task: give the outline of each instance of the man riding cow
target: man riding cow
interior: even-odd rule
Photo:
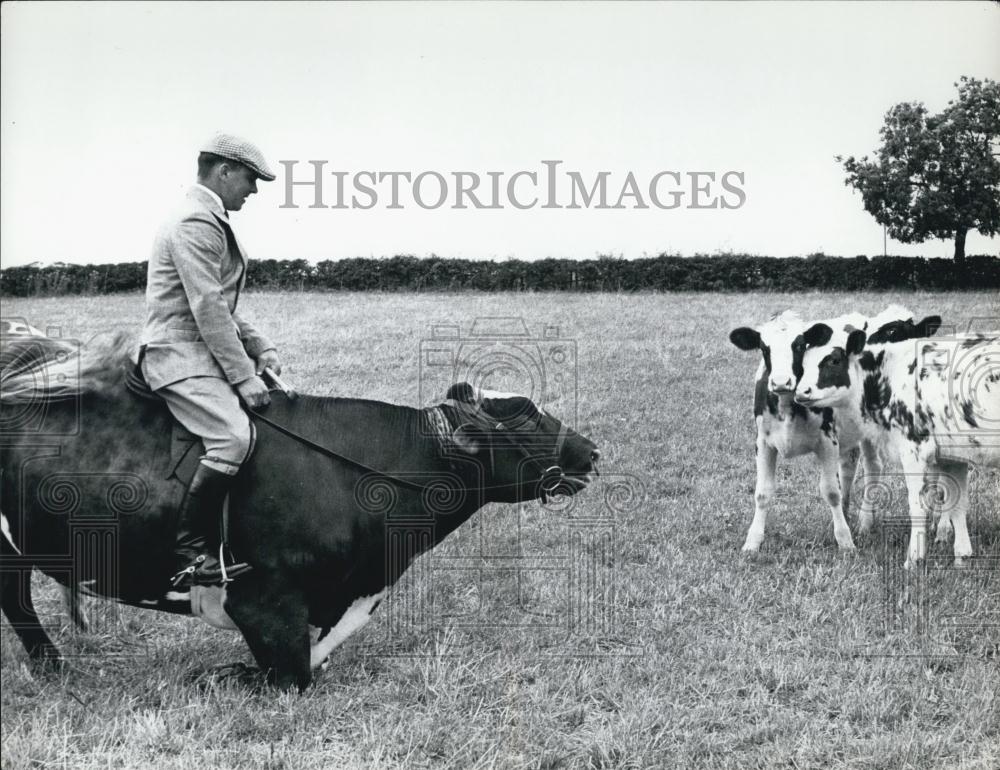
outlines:
[[[275,346],[237,311],[238,298],[246,279],[247,257],[233,231],[227,212],[241,210],[247,197],[257,191],[256,180],[274,181],[275,177],[256,145],[230,134],[216,134],[200,150],[196,183],[188,192],[182,206],[157,233],[148,267],[145,324],[140,338],[139,367],[150,387],[165,400],[170,412],[184,427],[203,441],[205,449],[180,508],[176,537],[174,574],[166,595],[185,593],[193,585],[215,585],[251,570],[247,563],[223,563],[206,547],[209,528],[218,524],[225,499],[239,469],[254,448],[253,426],[239,401],[254,409],[269,404],[268,388],[260,376],[268,366],[275,373],[282,371]]]

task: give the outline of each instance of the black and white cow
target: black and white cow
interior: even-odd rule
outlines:
[[[810,408],[833,408],[837,420],[850,419],[859,422],[866,440],[886,447],[901,463],[907,487],[911,531],[906,564],[910,569],[926,555],[927,512],[944,490],[948,512],[939,523],[938,536],[942,540],[953,525],[955,563],[973,554],[966,521],[968,505],[968,464],[1000,466],[1000,332],[935,339],[926,339],[941,322],[940,316],[929,316],[908,330],[897,326],[876,333],[870,341],[864,330],[851,331],[845,343],[837,340],[828,324],[816,324],[805,332],[807,347],[795,400]],[[898,342],[892,340],[917,332],[921,338]]]
[[[805,350],[803,334],[811,324],[792,311],[784,311],[757,328],[742,327],[732,330],[730,341],[742,350],[761,350],[762,358],[756,373],[754,413],[757,426],[755,511],[742,551],[757,552],[764,537],[767,516],[774,494],[777,457],[790,458],[814,454],[820,469],[819,492],[830,508],[836,542],[842,550],[853,550],[855,546],[846,517],[859,456],[863,456],[866,473],[878,475],[882,469],[877,447],[863,440],[859,430],[846,419],[842,425],[835,422],[831,408],[809,408],[795,402],[793,396],[802,371],[802,360]],[[894,322],[902,326],[912,322],[912,314],[904,307],[894,305],[870,318],[855,312],[822,322],[836,331],[837,339],[845,340],[849,330],[878,328]],[[864,498],[859,515],[859,530],[864,533],[872,527],[874,511],[870,498]]]

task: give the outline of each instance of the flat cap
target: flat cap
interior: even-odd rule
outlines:
[[[243,164],[256,173],[259,178],[265,181],[274,181],[276,177],[268,165],[261,150],[251,142],[241,137],[225,133],[216,133],[200,148],[200,152],[208,152]]]

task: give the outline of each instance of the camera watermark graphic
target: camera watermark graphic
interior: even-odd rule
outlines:
[[[0,367],[3,410],[0,414],[0,442],[26,437],[66,436],[78,434],[80,428],[79,397],[81,343],[77,340],[62,338],[59,327],[48,327],[44,333],[21,317],[5,317],[0,320]],[[59,399],[59,410],[52,410],[53,399]]]
[[[486,317],[467,324],[436,324],[420,343],[419,402],[428,416],[426,434],[438,441],[450,472],[419,474],[371,474],[358,481],[354,494],[358,507],[384,519],[386,583],[400,582],[383,603],[385,621],[369,631],[363,645],[374,654],[406,657],[423,655],[428,632],[444,629],[448,638],[462,640],[461,649],[502,640],[536,646],[542,654],[560,656],[629,655],[642,653],[618,608],[620,520],[645,503],[645,485],[635,475],[594,469],[596,437],[576,435],[577,421],[577,344],[554,326],[542,324],[534,334],[524,319]]]
[[[576,425],[578,420],[577,401],[577,346],[575,340],[563,338],[557,325],[544,325],[533,334],[523,319],[515,317],[482,317],[474,320],[465,333],[458,324],[437,324],[432,326],[430,336],[420,341],[418,384],[418,403],[424,407],[435,405],[454,383],[466,382],[479,391],[495,391],[523,396],[550,410],[568,425]]]
[[[5,582],[17,585],[16,601],[3,607],[13,632],[31,639],[38,629],[63,637],[78,633],[101,637],[99,646],[60,644],[63,658],[97,657],[110,658],[145,656],[145,642],[127,631],[122,606],[113,600],[123,593],[122,560],[130,557],[125,551],[122,529],[125,518],[139,513],[148,505],[150,492],[145,479],[133,473],[67,472],[51,469],[60,463],[60,455],[47,446],[34,451],[21,449],[19,467],[4,470],[17,476],[17,495],[3,498],[4,551],[2,565]],[[32,592],[31,577],[34,569],[59,583],[63,606],[52,606],[51,589]],[[42,611],[36,614],[36,600]],[[91,602],[93,596],[104,601]]]
[[[986,455],[1000,454],[1000,318],[984,318],[971,321],[968,332],[939,335],[917,342],[914,386],[938,418],[932,422],[931,432],[937,444],[940,459],[984,459]]]
[[[566,168],[563,160],[541,160],[537,167],[510,171],[364,170],[353,171],[328,169],[329,160],[280,160],[284,173],[284,200],[279,209],[351,209],[355,210],[420,208],[424,210],[447,209],[500,210],[562,209],[569,210],[681,209],[732,210],[741,208],[747,201],[745,172],[737,170],[678,171],[668,170],[613,172],[609,170],[583,171]]]

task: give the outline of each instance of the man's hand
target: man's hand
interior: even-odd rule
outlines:
[[[261,378],[257,376],[253,376],[237,384],[236,389],[241,399],[251,408],[259,408],[269,405],[270,399],[267,386]]]
[[[278,357],[277,350],[270,349],[263,352],[256,360],[256,372],[259,377],[266,367],[270,367],[276,374],[281,374],[282,368]]]

